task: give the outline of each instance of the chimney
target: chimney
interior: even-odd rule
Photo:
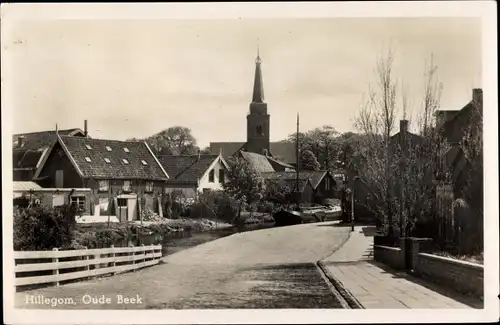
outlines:
[[[198,149],[197,154],[197,160],[200,160],[201,156],[201,151],[202,150]]]
[[[400,132],[408,132],[409,121],[407,120],[400,120]]]
[[[17,148],[21,148],[25,146],[24,145],[25,137],[23,136],[19,136],[17,140]]]
[[[88,137],[88,131],[87,120],[84,120],[84,137]]]
[[[483,97],[483,92],[481,88],[476,88],[474,89],[473,90],[472,101],[482,107]]]

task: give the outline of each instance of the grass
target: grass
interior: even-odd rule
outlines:
[[[440,252],[435,252],[434,254],[436,255],[445,257],[459,260],[478,264],[484,264],[484,252],[483,252],[476,254],[467,254],[469,255],[463,254],[464,255],[458,254],[452,254],[448,252],[442,252],[444,251]]]

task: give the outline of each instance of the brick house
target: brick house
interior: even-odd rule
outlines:
[[[84,131],[78,128],[55,131],[46,131],[18,134],[13,135],[13,181],[32,181],[35,173],[51,145],[57,140],[57,134],[78,137],[86,137],[87,135],[86,126]],[[85,126],[87,125],[85,121]]]
[[[228,165],[221,155],[202,154],[196,155],[181,155],[177,156],[169,155],[162,155],[157,157],[165,170],[168,170],[170,178],[165,184],[165,193],[176,191],[180,191],[188,198],[196,199],[200,193],[212,190],[222,190],[222,185],[225,181],[225,176],[228,169]]]
[[[441,177],[449,173],[453,186],[454,197],[461,197],[461,190],[465,185],[469,164],[460,145],[468,129],[472,125],[482,125],[483,99],[483,94],[482,89],[473,89],[472,96],[472,100],[459,110],[438,111],[436,117],[441,134],[450,146],[449,150],[443,154],[441,162],[442,164]]]
[[[90,188],[92,192],[90,199],[91,214],[95,216],[115,216],[121,221],[130,221],[139,219],[142,212],[150,210],[162,216],[161,199],[165,182],[169,176],[145,142],[137,142],[95,139],[61,135],[57,135],[57,140],[48,150],[35,174],[35,179],[41,186],[51,188]],[[85,203],[86,198],[82,196],[71,196],[71,203],[80,205]]]

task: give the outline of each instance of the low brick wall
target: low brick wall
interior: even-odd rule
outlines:
[[[484,269],[483,265],[462,261],[426,253],[418,253],[414,261],[414,272],[423,277],[465,294],[472,294],[479,297],[483,297],[484,277]]]
[[[374,260],[381,262],[395,269],[404,269],[405,265],[404,256],[404,252],[401,248],[378,245],[374,245]]]

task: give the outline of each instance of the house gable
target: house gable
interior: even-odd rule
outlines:
[[[45,157],[43,162],[35,175],[35,181],[44,187],[56,188],[59,187],[56,180],[56,173],[62,173],[62,188],[79,188],[83,187],[83,181],[71,158],[58,141],[50,149]]]
[[[214,190],[222,190],[222,183],[220,179],[220,170],[224,171],[225,178],[227,174],[228,167],[222,158],[223,157],[218,156],[213,162],[206,170],[205,172],[199,180],[198,188],[201,192],[205,189]],[[213,171],[213,182],[210,182],[210,172]]]

